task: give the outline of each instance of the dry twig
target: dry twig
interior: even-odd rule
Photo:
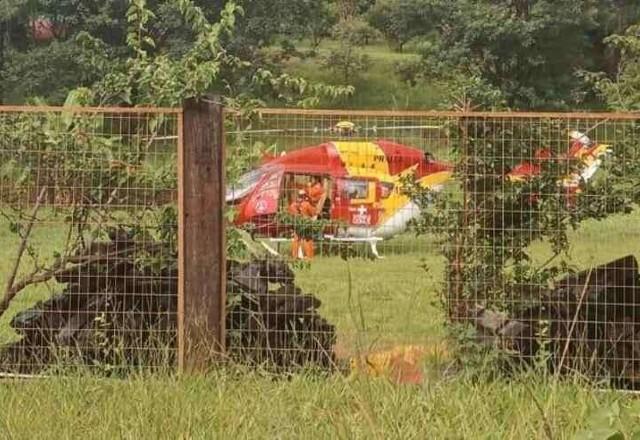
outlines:
[[[26,230],[22,238],[14,264],[10,275],[8,279],[5,291],[5,295],[0,305],[0,317],[2,315],[15,295],[14,290],[14,285],[23,255],[27,247],[27,243],[34,225],[39,210],[47,192],[47,187],[43,187],[40,192],[35,205]]]

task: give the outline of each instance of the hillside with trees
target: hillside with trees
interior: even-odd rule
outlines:
[[[630,0],[235,0],[234,27],[221,40],[224,54],[243,61],[237,71],[211,84],[211,88],[228,96],[256,99],[269,104],[295,104],[256,83],[254,75],[264,68],[275,75],[288,73],[313,82],[357,87],[351,96],[317,101],[315,105],[351,107],[414,108],[449,107],[464,97],[479,106],[530,109],[600,108],[608,104],[613,85],[618,83],[633,96],[632,83],[640,4]],[[127,14],[134,5],[143,6],[154,16],[149,18],[148,39],[142,47],[150,54],[178,60],[196,43],[196,35],[181,11],[183,0],[5,0],[0,11],[0,93],[4,103],[22,103],[38,98],[50,103],[62,103],[71,89],[92,86],[124,68],[132,53],[127,41]],[[215,22],[232,2],[228,0],[199,0],[192,3],[201,8],[209,21]],[[109,98],[109,103],[128,103],[127,95]]]

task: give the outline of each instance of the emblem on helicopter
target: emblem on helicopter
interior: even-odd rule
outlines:
[[[264,200],[259,200],[256,204],[256,213],[261,214],[262,214],[266,213],[268,209],[267,202]]]
[[[368,210],[364,205],[361,205],[354,214],[352,218],[352,224],[357,225],[367,225],[365,226],[371,225],[371,215]]]

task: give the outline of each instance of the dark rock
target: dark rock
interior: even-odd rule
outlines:
[[[477,328],[480,340],[508,349],[510,354],[520,361],[532,362],[544,345],[549,352],[549,370],[562,373],[579,373],[597,379],[609,379],[616,385],[635,388],[640,388],[640,277],[637,260],[631,255],[592,269],[568,276],[557,282],[555,288],[541,295],[537,304],[520,311],[512,317],[507,317],[504,313],[478,308],[472,322]]]
[[[22,373],[36,373],[57,365],[122,365],[126,368],[138,366],[151,367],[165,367],[175,362],[177,294],[178,274],[176,268],[164,268],[159,273],[139,264],[138,255],[149,257],[170,255],[169,250],[158,244],[134,244],[127,235],[115,234],[116,243],[95,243],[74,258],[75,267],[57,274],[56,281],[67,284],[64,292],[20,313],[11,321],[11,325],[21,337],[20,341],[3,347],[0,351],[0,367],[8,371]],[[316,312],[321,303],[315,296],[304,294],[294,283],[294,273],[285,261],[265,260],[242,264],[230,261],[228,270],[227,345],[230,356],[237,361],[251,364],[272,365],[278,369],[287,369],[310,364],[330,369],[334,364],[335,329]]]

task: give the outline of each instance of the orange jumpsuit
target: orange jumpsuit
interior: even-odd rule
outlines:
[[[297,259],[299,254],[300,246],[302,245],[303,254],[305,259],[311,260],[315,255],[314,245],[312,239],[308,237],[300,237],[294,231],[291,249],[291,254],[292,258]],[[288,209],[288,213],[295,216],[301,216],[309,218],[314,218],[316,213],[315,209],[311,203],[307,200],[296,200],[289,205]]]

